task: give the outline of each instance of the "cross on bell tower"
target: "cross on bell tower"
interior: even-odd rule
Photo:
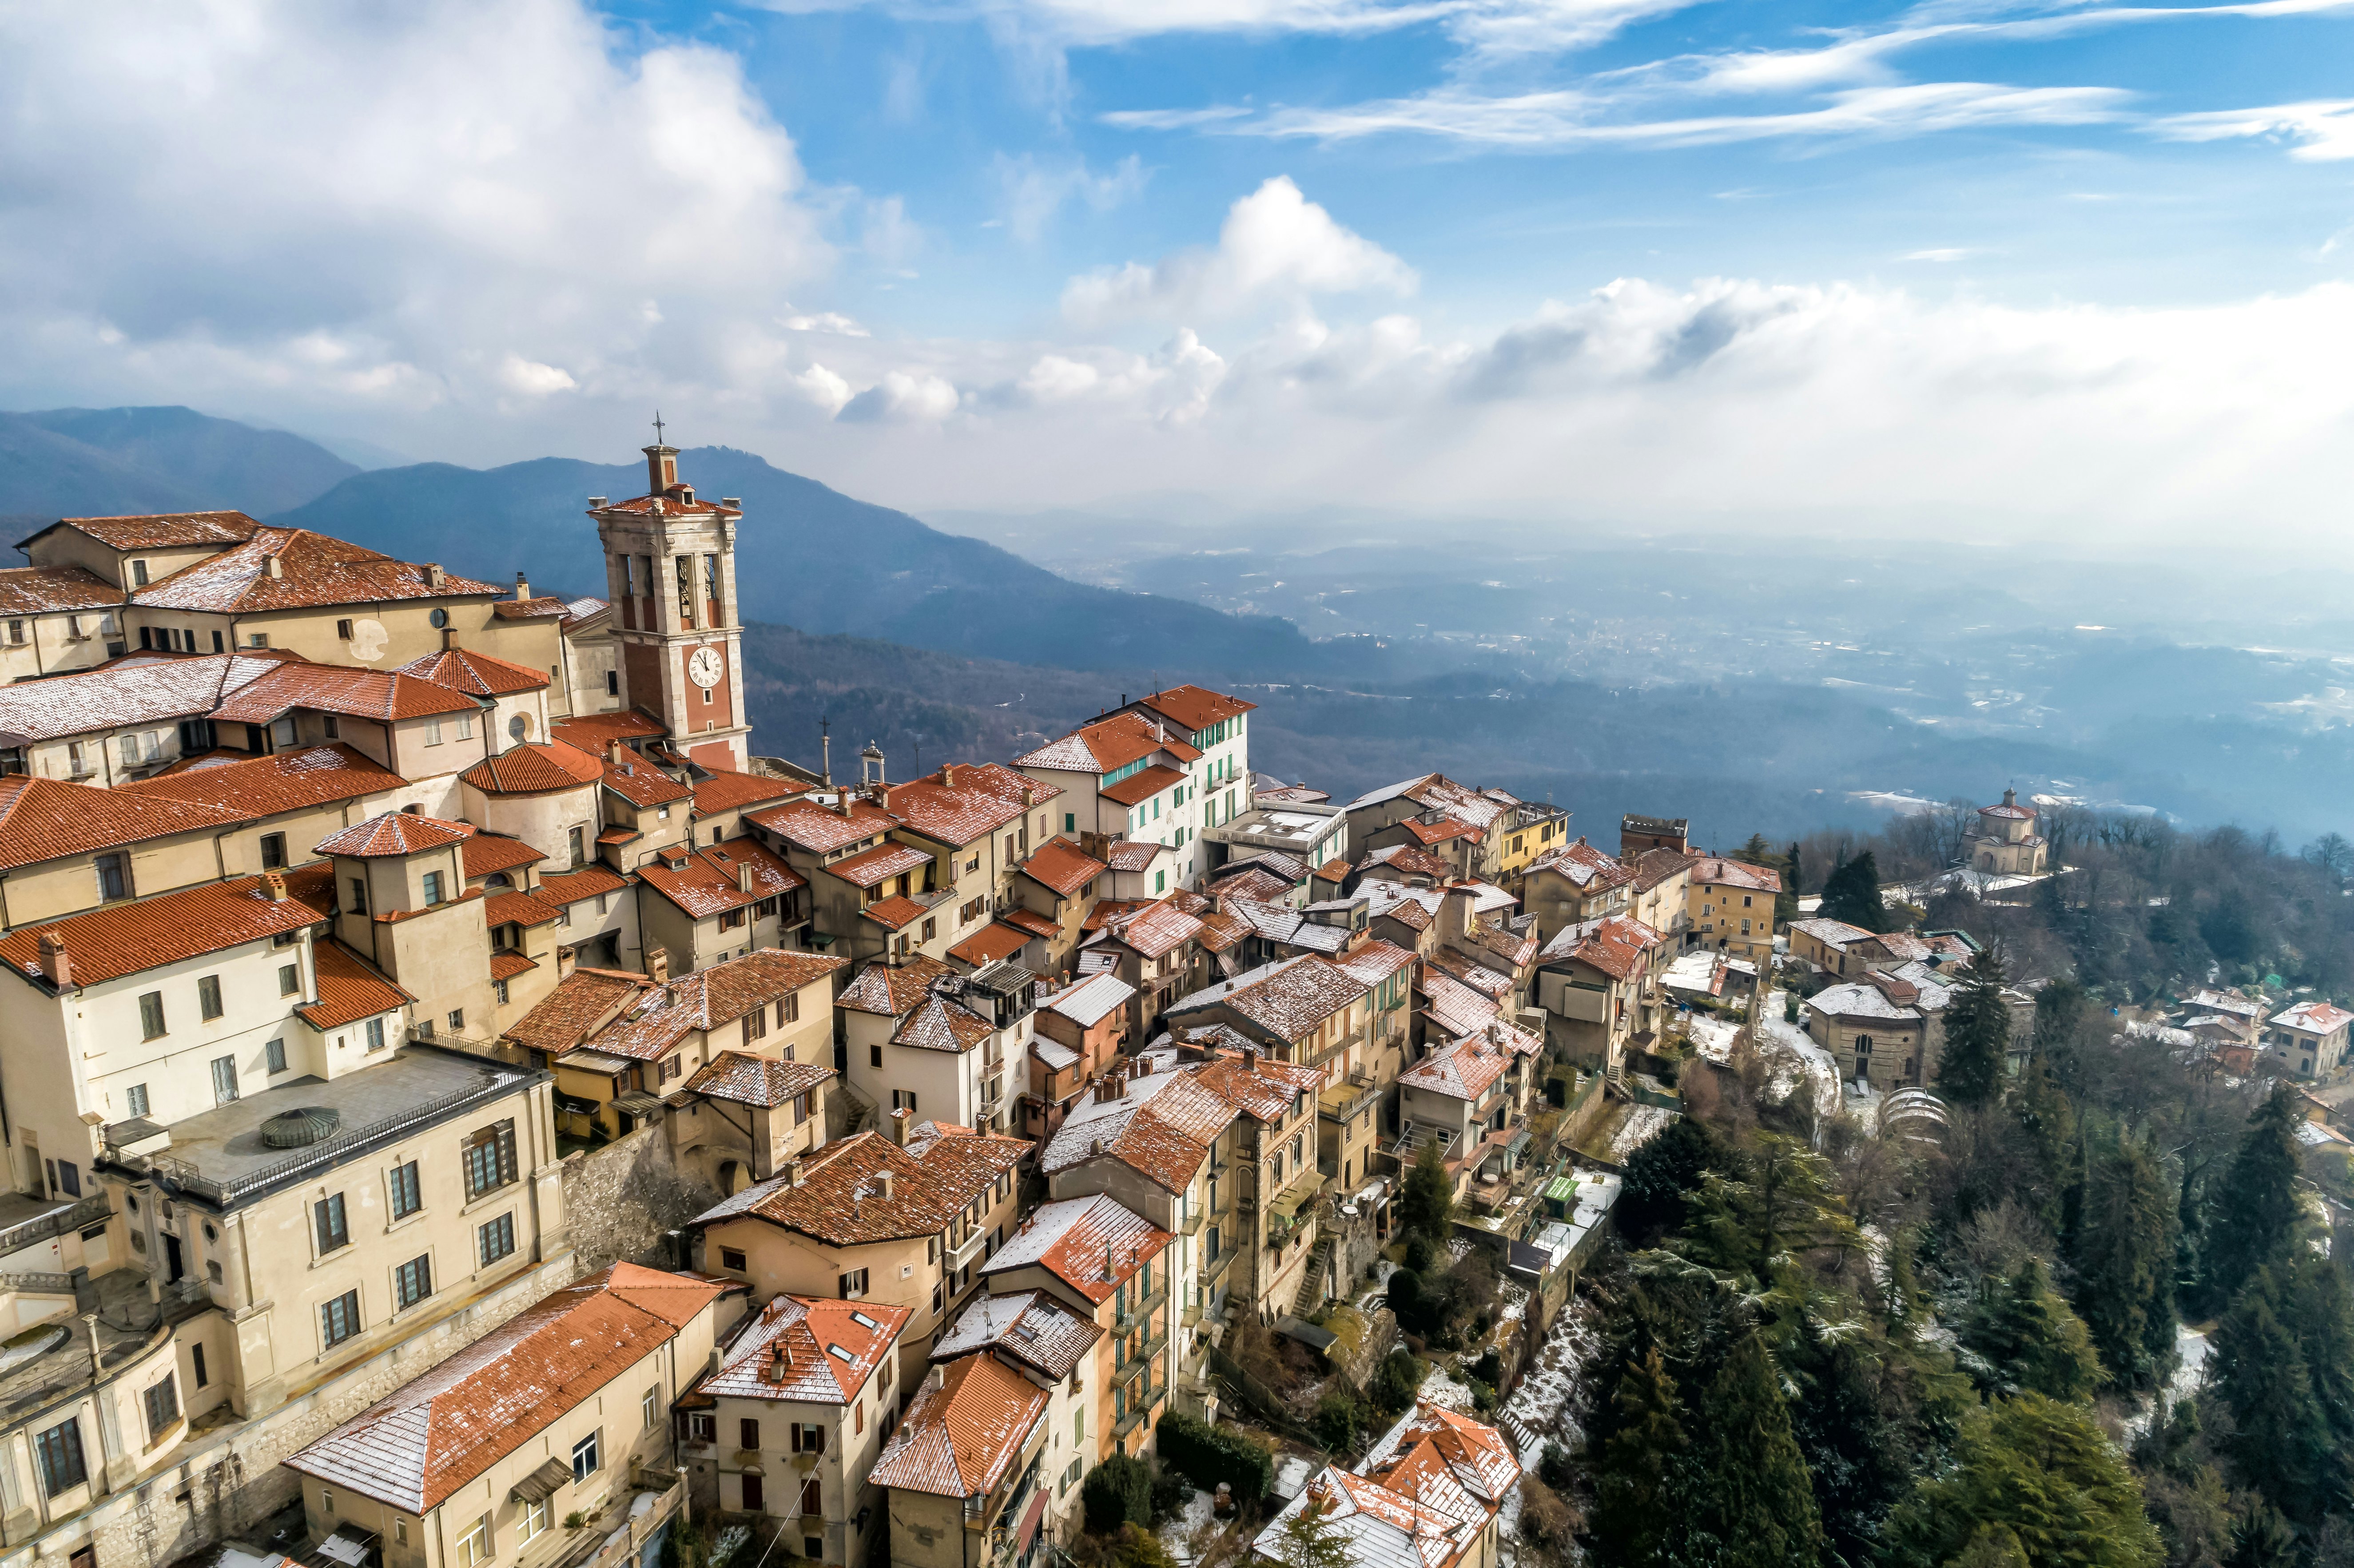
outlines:
[[[613,503],[593,497],[590,507],[607,557],[609,593],[615,609],[618,691],[621,707],[640,710],[664,726],[668,746],[702,768],[741,771],[748,766],[748,730],[742,683],[734,544],[741,509],[735,498],[704,501],[678,473],[678,449],[665,440],[666,424],[658,410],[653,422],[657,441],[642,449],[647,463],[648,493]]]

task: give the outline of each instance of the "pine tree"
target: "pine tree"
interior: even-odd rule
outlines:
[[[1861,1245],[1860,1234],[1846,1213],[1830,1162],[1794,1137],[1761,1133],[1737,1179],[1711,1171],[1703,1176],[1700,1193],[1691,1201],[1691,1218],[1677,1249],[1712,1268],[1745,1276],[1764,1286],[1780,1278],[1790,1255],[1825,1247],[1852,1248]]]
[[[1287,1568],[1349,1568],[1351,1562],[1351,1539],[1326,1517],[1330,1508],[1312,1496],[1278,1528],[1272,1555]]]
[[[2056,1233],[2062,1228],[2067,1188],[2071,1178],[2077,1123],[2073,1106],[2058,1081],[2043,1045],[2038,1043],[2020,1077],[2010,1101],[2010,1109],[2033,1154],[2036,1176],[2033,1192],[2023,1195],[2046,1225]]]
[[[1454,1181],[1447,1167],[1444,1154],[1435,1140],[1425,1142],[1406,1177],[1399,1198],[1402,1223],[1407,1231],[1426,1235],[1436,1245],[1447,1240],[1454,1205]]]
[[[2092,1164],[2073,1253],[2079,1281],[2075,1305],[2090,1332],[2094,1346],[2113,1383],[2133,1388],[2149,1388],[2163,1370],[2174,1341],[2171,1291],[2173,1190],[2151,1150],[2131,1138],[2123,1137]]]
[[[2221,1306],[2235,1289],[2285,1253],[2303,1211],[2296,1187],[2302,1163],[2293,1131],[2297,1117],[2296,1091],[2283,1083],[2252,1119],[2224,1180],[2211,1187],[2215,1198],[2208,1219],[2202,1284],[2202,1301],[2211,1308]]]
[[[1945,1010],[1944,1044],[1936,1080],[1937,1092],[1950,1103],[1970,1107],[1994,1100],[2002,1086],[2009,1033],[2009,1016],[2001,993],[2006,978],[1999,949],[1990,948],[1978,954],[1963,973],[1959,988]]]
[[[2040,1260],[2031,1256],[1978,1315],[1964,1335],[1965,1342],[1987,1360],[2010,1386],[2062,1400],[2088,1400],[2105,1377],[2084,1321],[2053,1289]]]
[[[1793,1351],[1791,1370],[1801,1390],[1790,1407],[1791,1426],[1810,1477],[1824,1533],[1824,1559],[1833,1568],[1865,1568],[1875,1560],[1883,1520],[1902,1494],[1908,1477],[1902,1436],[1882,1408],[1867,1350],[1855,1337],[1827,1343],[1812,1319],[1805,1319]]]
[[[1653,1245],[1661,1234],[1679,1231],[1685,1223],[1690,1198],[1700,1189],[1704,1172],[1732,1169],[1732,1153],[1700,1118],[1683,1116],[1643,1143],[1628,1160],[1620,1198],[1613,1211],[1617,1228],[1634,1247]]]
[[[1888,929],[1891,922],[1882,895],[1876,863],[1871,850],[1863,850],[1852,859],[1836,865],[1826,879],[1819,915],[1875,933]]]
[[[1613,1433],[1601,1446],[1596,1470],[1594,1533],[1606,1561],[1618,1568],[1670,1568],[1682,1561],[1690,1441],[1681,1424],[1681,1399],[1657,1347],[1626,1367],[1611,1401]]]
[[[1819,1561],[1822,1532],[1808,1472],[1798,1447],[1773,1362],[1759,1334],[1751,1330],[1738,1337],[1709,1386],[1702,1413],[1708,1445],[1702,1468],[1707,1499],[1702,1510],[1703,1530],[1714,1538],[1718,1568],[1804,1568]]]
[[[2008,1533],[2020,1548],[1964,1559],[1989,1564],[2023,1562],[2032,1568],[2155,1568],[2165,1560],[2164,1546],[2146,1513],[2137,1478],[2084,1405],[2022,1392],[1964,1420],[1952,1469],[1925,1484],[1892,1519],[1891,1531],[1902,1547],[1893,1559],[1939,1564],[1961,1559],[1983,1540],[1998,1542]]]
[[[2279,1268],[2264,1268],[2245,1287],[2215,1331],[2210,1372],[2217,1394],[2232,1416],[2232,1432],[2222,1446],[2240,1467],[2243,1480],[2292,1517],[2312,1518],[2320,1510],[2324,1467],[2329,1464],[2332,1446],[2327,1420],[2317,1396],[2304,1352],[2284,1310],[2282,1277]]]
[[[2091,1000],[2083,985],[2070,976],[2050,980],[2037,991],[2033,1036],[2035,1047],[2043,1053],[2062,1088],[2073,1092],[2081,1086],[2076,1052],[2077,1033]]]
[[[1800,844],[1794,840],[1789,846],[1785,859],[1786,872],[1783,890],[1776,899],[1776,916],[1777,923],[1785,924],[1797,917],[1803,869]]]
[[[2254,1503],[2232,1526],[2232,1550],[2223,1568],[2296,1568],[2300,1560],[2296,1535],[2279,1511],[2262,1502]]]

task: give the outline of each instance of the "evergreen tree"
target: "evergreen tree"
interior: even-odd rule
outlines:
[[[1660,1235],[1681,1230],[1686,1221],[1689,1199],[1699,1190],[1706,1171],[1732,1169],[1731,1152],[1704,1121],[1693,1117],[1681,1117],[1643,1143],[1628,1160],[1620,1197],[1613,1211],[1617,1228],[1637,1248],[1655,1245]]]
[[[1454,1181],[1447,1167],[1444,1154],[1435,1140],[1425,1142],[1405,1181],[1399,1201],[1401,1216],[1405,1229],[1426,1236],[1436,1245],[1447,1239],[1454,1204]]]
[[[2062,1228],[2067,1188],[2071,1178],[2077,1123],[2073,1106],[2060,1085],[2042,1044],[2036,1044],[2010,1101],[2011,1113],[2025,1138],[2033,1157],[2036,1173],[2032,1193],[2021,1194],[2045,1224],[2056,1233]]]
[[[1836,865],[1825,881],[1819,914],[1872,932],[1884,931],[1890,927],[1889,914],[1882,900],[1876,863],[1872,852],[1866,849],[1852,859]]]
[[[2008,1385],[2062,1400],[2088,1400],[2105,1377],[2084,1321],[2053,1289],[2040,1260],[2031,1256],[1979,1311],[1964,1335],[1965,1343],[1988,1361]]]
[[[2322,1510],[2324,1473],[2331,1459],[2331,1434],[2302,1348],[2285,1310],[2282,1269],[2260,1269],[2219,1325],[2213,1339],[2211,1372],[2216,1393],[2232,1417],[2232,1431],[2221,1446],[2238,1467],[2244,1480],[2286,1514],[2309,1519]]]
[[[1902,1495],[1908,1478],[1902,1436],[1882,1407],[1867,1349],[1853,1337],[1828,1343],[1810,1319],[1805,1319],[1791,1360],[1800,1392],[1789,1407],[1792,1428],[1809,1475],[1824,1533],[1824,1560],[1832,1568],[1865,1568],[1875,1561],[1884,1520]]]
[[[2174,1333],[2172,1305],[2173,1188],[2148,1147],[2121,1136],[2112,1149],[2092,1163],[2073,1254],[2079,1284],[2075,1303],[2112,1382],[2135,1389],[2152,1386],[2171,1359]]]
[[[2225,1561],[2224,1568],[2296,1568],[2300,1559],[2296,1537],[2286,1520],[2275,1510],[2259,1500],[2233,1523],[2232,1553]]]
[[[2006,978],[1999,949],[1990,948],[1978,954],[1963,973],[1958,989],[1946,1009],[1943,1049],[1936,1080],[1937,1092],[1950,1103],[1970,1107],[1994,1100],[2002,1087],[2009,1033],[2009,1016],[2001,993]]]
[[[1712,1561],[1722,1568],[1803,1568],[1819,1562],[1823,1535],[1808,1473],[1796,1440],[1776,1369],[1760,1335],[1752,1330],[1739,1335],[1709,1386],[1701,1413],[1708,1446],[1702,1468],[1706,1494],[1701,1523],[1716,1546]]]
[[[2128,1467],[2083,1404],[2023,1393],[1970,1414],[1962,1425],[1952,1468],[1922,1487],[1898,1511],[1890,1529],[1899,1544],[1894,1562],[1935,1565],[1951,1563],[1985,1539],[1999,1542],[2005,1531],[2017,1542],[2018,1556],[1998,1553],[1967,1559],[1990,1563],[2024,1562],[2031,1568],[2155,1568],[2166,1559],[2163,1545],[2145,1512],[2140,1489]]]
[[[1351,1539],[1327,1518],[1330,1505],[1321,1505],[1313,1495],[1278,1529],[1272,1555],[1287,1568],[1351,1568]]]
[[[2296,1187],[2302,1163],[2293,1130],[2298,1118],[2296,1090],[2282,1083],[2252,1119],[2223,1180],[2211,1188],[2215,1197],[2208,1219],[2202,1277],[2202,1302],[2210,1308],[2220,1308],[2238,1287],[2285,1253],[2303,1211]]]
[[[1681,1396],[1657,1347],[1626,1367],[1611,1401],[1612,1434],[1601,1446],[1596,1470],[1596,1506],[1592,1520],[1596,1545],[1613,1568],[1672,1568],[1683,1561],[1690,1442],[1682,1426]]]
[[[2034,1046],[2045,1055],[2062,1087],[2073,1092],[2080,1087],[2076,1044],[2079,1028],[2089,1009],[2090,999],[2083,985],[2071,976],[2050,980],[2037,991],[2033,1034]]]
[[[1797,917],[1803,869],[1800,844],[1794,840],[1788,847],[1785,861],[1784,886],[1776,900],[1776,917],[1777,923],[1785,924]]]
[[[1737,1179],[1711,1171],[1704,1173],[1680,1249],[1709,1267],[1769,1284],[1780,1278],[1791,1255],[1824,1247],[1851,1248],[1861,1245],[1859,1233],[1845,1211],[1830,1163],[1796,1138],[1761,1133]]]

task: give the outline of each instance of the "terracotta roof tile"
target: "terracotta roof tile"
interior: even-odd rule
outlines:
[[[1544,962],[1581,961],[1623,981],[1636,972],[1645,961],[1644,955],[1664,939],[1659,933],[1644,923],[1628,916],[1611,916],[1566,926],[1544,947],[1539,957]]]
[[[363,718],[378,722],[479,712],[477,700],[444,686],[395,672],[288,662],[252,681],[224,700],[212,715],[217,720],[264,725],[292,710],[306,709]]]
[[[789,1062],[727,1050],[716,1053],[684,1086],[686,1090],[716,1099],[769,1108],[785,1105],[801,1096],[811,1092],[837,1075],[832,1067],[816,1063]]]
[[[705,1396],[845,1404],[857,1396],[897,1340],[913,1309],[874,1302],[781,1295],[771,1298],[740,1330],[722,1352],[719,1366],[695,1386],[695,1393]]]
[[[551,992],[525,1013],[501,1038],[556,1055],[574,1048],[631,1000],[652,987],[652,977],[623,971],[578,967],[561,980]]]
[[[456,842],[472,835],[476,831],[470,823],[430,818],[419,813],[390,811],[370,818],[329,836],[314,846],[316,853],[354,858],[384,858],[404,856]]]
[[[1189,776],[1185,772],[1161,764],[1145,768],[1115,785],[1100,789],[1101,796],[1117,803],[1132,807],[1163,790],[1185,782]]]
[[[1059,935],[1059,928],[1054,921],[1024,907],[1018,906],[1009,910],[1001,917],[1001,921],[1033,937],[1052,938]]]
[[[1148,905],[1112,927],[1115,936],[1127,946],[1146,959],[1158,959],[1179,948],[1199,932],[1203,921],[1164,902]]]
[[[1272,903],[1289,898],[1293,886],[1259,867],[1254,866],[1237,874],[1226,877],[1210,885],[1207,891],[1212,899],[1221,900],[1229,897],[1240,897]]]
[[[96,852],[187,832],[217,832],[251,819],[248,812],[207,803],[149,799],[94,786],[18,774],[0,778],[0,869],[9,869],[65,856]]]
[[[98,517],[66,517],[50,525],[70,527],[117,550],[129,551],[213,545],[226,547],[248,541],[263,525],[239,510],[220,511]],[[27,545],[50,530],[46,528],[22,543]]]
[[[1364,999],[1367,988],[1363,981],[1320,956],[1311,954],[1286,962],[1261,980],[1228,992],[1223,999],[1225,1006],[1239,1016],[1280,1039],[1296,1042],[1323,1023],[1325,1020]]]
[[[850,817],[845,818],[831,806],[809,796],[801,796],[778,806],[746,814],[748,820],[811,853],[828,853],[866,838],[883,834],[897,825],[896,818],[864,799],[852,799]]]
[[[569,603],[558,597],[542,596],[525,599],[507,599],[493,604],[492,608],[495,618],[504,620],[529,620],[567,617],[569,613]]]
[[[1238,1112],[1272,1125],[1297,1107],[1301,1096],[1314,1097],[1323,1086],[1320,1069],[1279,1062],[1261,1055],[1249,1060],[1237,1053],[1222,1055],[1188,1072],[1192,1080],[1220,1097]]]
[[[1082,1028],[1092,1027],[1108,1014],[1120,1008],[1136,994],[1136,989],[1113,972],[1105,971],[1074,982],[1039,1003],[1040,1010],[1052,1011],[1078,1023]]]
[[[603,764],[602,779],[605,787],[640,809],[672,803],[694,797],[694,788],[672,776],[643,757],[631,754],[615,762],[609,758]]]
[[[486,927],[514,924],[528,927],[556,922],[562,915],[561,909],[524,892],[505,890],[490,893],[483,900]]]
[[[861,917],[874,922],[888,930],[896,931],[904,928],[928,912],[926,906],[906,896],[896,895],[871,904],[860,911]]]
[[[1418,1061],[1398,1075],[1399,1085],[1469,1101],[1477,1099],[1511,1066],[1513,1053],[1482,1033],[1458,1041]]]
[[[977,1295],[959,1318],[940,1333],[928,1354],[932,1362],[942,1363],[983,1351],[1023,1363],[1050,1381],[1066,1378],[1077,1369],[1106,1330],[1041,1290]]]
[[[1401,825],[1425,847],[1458,838],[1479,838],[1484,830],[1471,824],[1449,819],[1428,822],[1410,819]]]
[[[478,652],[452,647],[420,657],[398,668],[399,673],[477,696],[499,696],[545,689],[552,683],[546,673]]]
[[[369,1017],[395,1012],[417,998],[379,972],[356,953],[337,940],[326,939],[313,944],[318,999],[295,1010],[316,1029],[323,1030],[344,1026]]]
[[[1078,727],[1065,737],[1014,760],[1014,768],[1057,771],[1107,773],[1163,748],[1185,763],[1202,756],[1183,736],[1169,733],[1166,727],[1132,712],[1122,712]]]
[[[75,986],[87,986],[299,929],[322,920],[323,911],[295,894],[293,878],[279,878],[286,895],[275,897],[266,875],[232,879],[91,911],[61,920],[29,924],[0,937],[0,963],[46,987],[39,962],[40,938],[53,935],[64,942]]]
[[[940,961],[917,954],[896,968],[881,960],[872,960],[836,998],[837,1007],[883,1016],[899,1017],[915,1009],[929,993],[929,984],[935,979],[954,977],[955,971]]]
[[[1044,1417],[1050,1395],[1024,1377],[988,1355],[973,1355],[933,1372],[867,1478],[877,1486],[961,1499],[992,1490]]]
[[[583,1043],[587,1049],[637,1060],[658,1060],[690,1033],[722,1027],[846,968],[846,959],[766,948],[643,991]]]
[[[490,954],[489,969],[492,979],[498,981],[510,980],[538,967],[535,962],[516,950],[509,949]]]
[[[69,566],[46,567],[28,567],[0,569],[0,616],[19,616],[116,607],[124,601],[124,593],[84,567]]]
[[[586,751],[603,755],[612,741],[654,738],[668,734],[666,727],[657,719],[635,708],[602,714],[576,715],[551,723],[551,737]]]
[[[471,881],[535,863],[547,858],[544,853],[520,840],[505,835],[479,831],[463,842],[461,853],[464,876]]]
[[[407,781],[340,741],[245,760],[197,763],[143,780],[116,786],[116,792],[133,795],[150,802],[176,801],[227,810],[255,818],[394,791]]]
[[[724,769],[695,782],[692,787],[696,812],[706,816],[748,806],[778,800],[803,791],[807,787],[795,780]]]
[[[1097,1305],[1108,1299],[1147,1262],[1160,1255],[1175,1238],[1110,1197],[1099,1194],[1043,1203],[982,1266],[984,1277],[1034,1266],[1042,1266]]]
[[[978,967],[1013,957],[1033,939],[1034,933],[1002,921],[993,921],[948,950],[949,958]]]
[[[1695,884],[1733,886],[1776,894],[1781,890],[1780,874],[1772,869],[1724,858],[1710,856],[1695,859],[1690,879]]]
[[[892,1044],[958,1054],[971,1051],[996,1032],[990,1021],[940,995],[929,995],[907,1013],[892,1034]]]
[[[654,1354],[728,1287],[619,1262],[597,1276],[557,1291],[404,1384],[384,1399],[283,1461],[289,1467],[414,1514],[430,1510]],[[622,1392],[634,1403],[635,1385]]]
[[[1049,1175],[1097,1158],[1115,1158],[1171,1192],[1187,1188],[1218,1136],[1237,1115],[1234,1105],[1182,1073],[1164,1072],[1129,1078],[1117,1098],[1107,1101],[1087,1097],[1077,1103],[1040,1159],[1040,1169]]]
[[[885,808],[909,829],[939,842],[961,847],[1020,820],[1026,811],[1063,793],[1058,787],[1031,779],[999,763],[981,765],[951,765],[932,775],[887,789]]]
[[[538,896],[553,904],[570,905],[595,896],[624,891],[630,885],[629,878],[606,867],[591,863],[571,872],[544,874],[535,891]]]
[[[867,850],[826,864],[821,868],[827,874],[863,888],[872,888],[901,874],[915,871],[932,863],[932,854],[913,846],[887,840]]]
[[[743,907],[806,885],[806,880],[757,840],[745,834],[682,856],[670,856],[648,862],[637,869],[640,881],[695,919]]]
[[[801,1161],[801,1185],[794,1185],[789,1173],[747,1189],[697,1217],[698,1226],[741,1215],[754,1216],[836,1246],[934,1234],[1019,1165],[1033,1146],[1026,1139],[960,1130],[900,1146],[871,1130],[829,1143]]]
[[[1144,695],[1136,705],[1149,709],[1189,731],[1199,732],[1218,722],[1256,709],[1257,705],[1197,685],[1190,683]]]
[[[255,613],[281,609],[449,598],[490,597],[504,592],[498,586],[444,574],[437,584],[425,566],[399,562],[381,553],[308,530],[262,526],[247,541],[132,593],[133,602],[138,606],[224,614]]]
[[[606,766],[597,757],[561,742],[518,743],[501,754],[482,760],[461,774],[461,780],[487,795],[509,796],[549,793],[595,784],[606,777]]]
[[[186,656],[133,655],[93,670],[0,686],[0,735],[17,740],[49,740],[85,733],[166,724],[212,714],[228,694],[285,665],[288,660],[245,654]]]

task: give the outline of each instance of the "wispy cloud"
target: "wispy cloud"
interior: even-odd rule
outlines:
[[[2341,161],[2354,158],[2354,100],[2308,101],[2243,110],[2179,114],[2153,122],[2157,132],[2170,139],[2199,142],[2249,138],[2269,140],[2287,145],[2292,158],[2312,161]]]

